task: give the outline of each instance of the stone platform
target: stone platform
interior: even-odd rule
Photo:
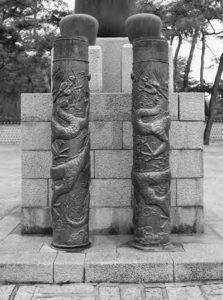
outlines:
[[[118,290],[122,290],[125,275],[129,281],[128,288],[131,289],[134,282],[142,282],[136,286],[147,293],[147,286],[159,289],[157,293],[161,293],[161,286],[164,293],[167,286],[172,285],[177,293],[175,298],[156,297],[160,299],[174,300],[185,299],[180,296],[185,294],[188,286],[196,293],[189,294],[188,299],[204,299],[195,297],[200,289],[203,289],[203,280],[210,280],[209,284],[216,280],[223,280],[223,256],[222,252],[223,246],[223,214],[222,199],[223,189],[222,185],[223,169],[223,150],[222,145],[217,147],[209,146],[204,149],[204,178],[205,234],[171,235],[172,241],[183,244],[184,252],[150,253],[145,253],[125,247],[125,243],[131,239],[132,235],[96,235],[92,237],[93,247],[82,253],[70,254],[55,251],[50,248],[52,236],[34,235],[21,236],[20,211],[16,210],[16,212],[0,216],[0,294],[8,289],[9,293],[17,291],[24,292],[27,288],[19,285],[34,283],[51,283],[76,282],[68,286],[75,291],[80,286],[77,282],[82,282],[92,281],[91,286],[100,291],[101,286],[108,286],[109,295],[113,295],[114,289],[107,283],[120,280],[120,282],[111,284]],[[11,159],[1,158],[5,163],[5,168],[0,170],[0,175],[7,174],[8,182],[5,182],[5,186],[9,186],[15,173],[19,179],[19,174],[14,167],[20,163],[19,153],[13,147],[14,154]],[[8,197],[13,197],[14,193],[19,195],[18,188],[20,183],[18,179],[10,188],[11,192]],[[210,293],[220,293],[220,287],[216,284],[210,286]],[[39,291],[39,285],[29,285],[27,290]],[[1,283],[13,282],[11,286],[4,286],[1,290]],[[22,299],[34,300],[39,298],[32,298],[30,293],[30,298],[15,298],[15,300]],[[81,284],[83,290],[89,287],[89,283]],[[51,291],[58,290],[58,285],[54,285]],[[150,280],[154,283],[148,284],[142,281]],[[95,298],[101,300],[110,299],[105,297],[103,298]],[[153,277],[151,271],[155,269]],[[98,282],[107,281],[98,285]],[[92,298],[86,300],[95,299],[92,294]],[[129,300],[133,298],[122,298]],[[220,295],[217,299],[222,299]]]
[[[205,234],[185,235],[171,235],[172,242],[182,244],[182,249],[177,252],[154,252],[150,253],[130,248],[125,243],[132,239],[132,235],[95,235],[91,237],[92,243],[92,247],[79,253],[69,253],[56,251],[50,247],[52,236],[21,236],[20,231],[20,220],[18,215],[4,217],[0,222],[0,282],[5,283],[79,283],[83,282],[90,283],[158,283],[212,280],[223,280],[223,230],[216,233],[211,225],[207,224],[205,228]]]

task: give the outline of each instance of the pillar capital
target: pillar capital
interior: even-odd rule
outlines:
[[[129,17],[126,21],[126,30],[130,43],[134,43],[133,42],[135,39],[144,38],[150,38],[152,37],[156,38],[160,38],[161,36],[161,30],[162,24],[161,19],[157,16],[153,14],[146,13],[142,13],[140,14],[136,14],[132,16]]]
[[[66,37],[71,38],[75,36],[83,36],[87,38],[90,45],[94,45],[96,40],[99,25],[97,20],[93,17],[89,15],[85,14],[73,14],[63,18],[60,22],[59,27],[60,25],[60,31],[62,36]]]

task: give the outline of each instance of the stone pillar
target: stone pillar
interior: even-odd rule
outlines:
[[[131,77],[133,60],[132,49],[132,45],[130,44],[125,44],[122,48],[122,75],[121,73],[122,81],[122,92],[125,93],[131,93],[132,88],[132,84]]]
[[[132,95],[133,99],[132,110],[133,138],[133,159],[132,180],[134,188],[134,214],[133,218],[134,230],[134,240],[131,244],[135,247],[146,250],[150,250],[153,246],[162,248],[169,245],[170,221],[170,179],[169,156],[169,134],[170,120],[168,108],[168,78],[169,74],[168,63],[168,42],[163,38],[161,38],[161,20],[153,14],[137,14],[127,19],[126,24],[127,33],[130,41],[133,45],[133,52]]]
[[[122,48],[122,72],[121,76],[122,78],[122,92],[127,93],[131,92],[132,85],[130,75],[132,72],[132,58],[133,60],[132,53],[132,45],[130,44],[125,44]],[[169,46],[168,50],[169,62],[169,93],[173,93],[174,92],[173,73],[173,51],[172,46]]]
[[[103,85],[102,66],[102,50],[100,46],[90,46],[89,49],[89,71],[91,75],[91,79],[89,85],[91,94],[92,93],[98,93],[102,92]]]
[[[54,48],[52,48],[51,51],[51,91],[52,93],[53,85],[53,62],[54,52]]]
[[[89,121],[89,84],[88,45],[95,43],[98,27],[98,23],[95,18],[87,15],[72,15],[64,18],[60,23],[61,36],[55,42],[54,48],[53,71],[53,110],[51,127],[52,129],[52,149],[53,161],[51,171],[51,175],[53,182],[52,211],[53,231],[53,239],[52,246],[56,248],[72,251],[78,248],[83,248],[89,246],[89,204],[90,196],[89,192],[90,174],[90,144]]]
[[[168,55],[169,59],[168,57],[169,63],[169,93],[173,93],[174,91],[174,72],[173,57],[173,50],[172,46],[169,46],[168,49]]]

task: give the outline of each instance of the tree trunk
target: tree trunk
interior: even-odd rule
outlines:
[[[191,70],[191,65],[195,48],[195,47],[197,43],[198,35],[199,31],[200,30],[196,29],[192,39],[191,47],[189,55],[186,66],[185,70],[183,86],[183,91],[187,92],[188,90],[189,78],[190,68]]]
[[[37,0],[34,0],[34,17],[33,15],[34,19],[34,26],[33,31],[36,36],[37,33],[37,27],[38,23],[37,20],[38,6]]]
[[[179,34],[178,44],[175,52],[174,59],[174,89],[176,92],[176,86],[177,70],[178,72],[177,67],[177,62],[179,53],[182,43],[182,36]]]
[[[214,84],[211,98],[210,102],[209,111],[209,115],[207,123],[204,134],[204,145],[209,145],[210,136],[211,130],[215,115],[215,109],[217,101],[218,91],[219,84],[223,70],[223,53],[220,58],[220,61]]]
[[[202,48],[201,59],[200,74],[200,85],[203,86],[204,84],[204,61],[206,46],[206,37],[204,32],[202,35]]]

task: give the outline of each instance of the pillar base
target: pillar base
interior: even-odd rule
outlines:
[[[70,246],[57,245],[53,243],[51,243],[51,248],[52,248],[59,251],[70,252],[74,253],[76,252],[80,252],[91,247],[91,242],[88,242],[88,243],[76,246]]]
[[[145,251],[146,252],[184,252],[183,246],[180,244],[174,243],[170,243],[162,245],[152,246],[154,245],[148,245],[148,246],[140,244],[133,240],[133,241],[128,242],[128,246],[141,250]]]

